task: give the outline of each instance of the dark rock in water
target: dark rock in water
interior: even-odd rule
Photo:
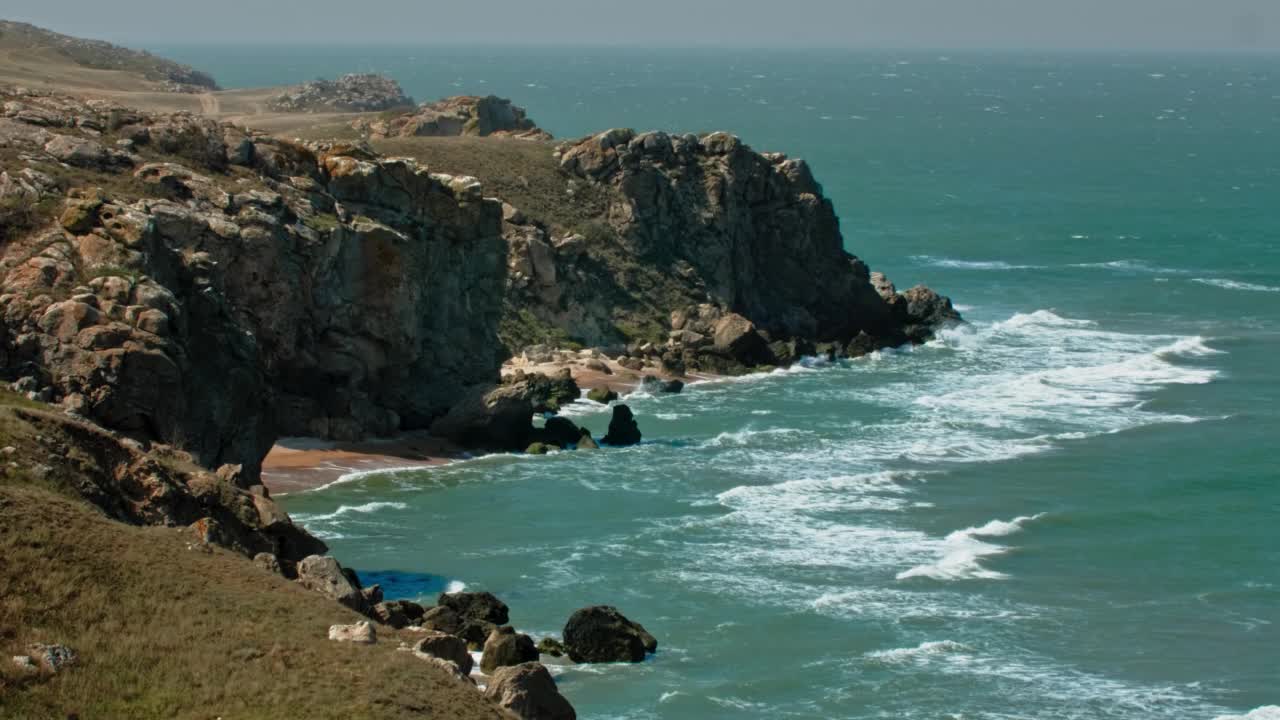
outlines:
[[[450,608],[462,618],[481,620],[499,625],[506,625],[509,620],[509,607],[490,592],[461,592],[459,593],[442,593],[437,600],[438,606]]]
[[[606,434],[602,441],[607,445],[620,446],[631,446],[641,442],[642,436],[631,410],[627,405],[616,405],[613,410],[613,414]]]
[[[862,332],[854,338],[849,343],[845,351],[845,355],[850,358],[859,358],[874,352],[877,348],[876,341],[865,332]]]
[[[536,442],[531,444],[526,448],[525,453],[531,455],[545,455],[549,453],[551,448],[546,444],[542,442]]]
[[[419,653],[455,663],[463,675],[470,674],[474,661],[468,650],[467,643],[462,639],[454,635],[437,632],[433,632],[424,637],[414,645],[413,652]]]
[[[903,329],[913,342],[920,342],[931,338],[937,328],[961,321],[960,315],[954,308],[950,299],[940,295],[931,289],[921,284],[908,290],[902,294],[902,299],[905,303],[905,315],[910,325]]]
[[[576,713],[571,705],[559,692],[548,670],[539,662],[529,662],[515,666],[500,668],[491,677],[484,692],[486,697],[522,720],[576,720]]]
[[[643,662],[646,652],[656,652],[657,640],[641,626],[622,615],[616,608],[609,606],[594,606],[578,610],[569,619],[564,629],[564,644],[571,659],[577,663]]]
[[[364,587],[360,580],[357,572],[351,568],[342,568],[341,571],[342,575],[346,578],[351,585],[358,590],[362,590]]]
[[[582,434],[578,440],[576,446],[578,450],[600,450],[599,446],[592,437],[589,431],[584,428],[582,430]]]
[[[587,399],[603,404],[607,404],[616,400],[619,398],[618,393],[607,387],[598,387],[590,390],[587,395]]]
[[[558,658],[563,656],[566,652],[563,643],[552,638],[544,638],[538,642],[537,647],[539,653]]]
[[[509,626],[504,626],[493,631],[485,641],[481,663],[481,671],[491,675],[496,668],[517,665],[527,662],[538,660],[539,654],[532,639],[528,635],[517,633]]]
[[[650,375],[645,375],[641,381],[641,387],[642,389],[663,394],[677,394],[683,391],[685,385],[682,381],[674,379],[670,380],[666,380]]]
[[[581,435],[581,431],[573,422],[561,417],[552,417],[546,421],[542,435],[543,441],[564,449],[577,443]]]
[[[778,341],[771,343],[769,347],[774,355],[778,365],[787,366],[793,365],[806,357],[812,357],[819,354],[814,342],[803,339],[793,339],[784,341]]]

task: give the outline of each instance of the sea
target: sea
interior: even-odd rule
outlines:
[[[658,637],[659,651],[641,664],[554,666],[560,688],[584,718],[841,718],[1277,720],[1280,706],[1280,55],[471,47],[185,47],[151,48],[213,73],[227,88],[266,86],[360,71],[388,73],[420,100],[462,93],[511,97],[557,137],[574,138],[613,127],[735,133],[754,148],[807,159],[837,207],[847,248],[904,288],[922,282],[952,297],[968,321],[920,347],[689,386],[680,396],[629,395],[646,440],[640,447],[537,457],[500,454],[428,470],[350,476],[324,489],[282,497],[292,516],[328,542],[337,558],[393,596],[431,601],[441,590],[490,590],[510,604],[512,624],[535,637],[557,636],[575,608],[612,604]],[[599,436],[608,423],[608,408],[582,400],[566,413]]]

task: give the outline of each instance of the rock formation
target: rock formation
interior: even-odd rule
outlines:
[[[287,89],[269,99],[267,103],[268,109],[278,112],[379,112],[413,105],[413,100],[405,94],[399,84],[390,78],[375,74],[346,74],[333,81],[320,79]]]
[[[3,93],[0,141],[7,153],[0,179],[0,200],[62,217],[8,243],[0,260],[3,368],[71,411],[145,441],[178,443],[208,467],[241,463],[250,478],[277,435],[285,434],[347,439],[424,427],[459,401],[467,387],[495,380],[501,352],[495,337],[505,265],[500,203],[484,199],[476,181],[431,173],[411,161],[383,159],[357,145],[298,145],[183,115],[158,116],[36,93]],[[64,136],[80,142],[84,128],[96,128],[95,150],[71,152],[60,165],[46,148]]]
[[[563,634],[565,647],[570,658],[577,663],[642,662],[647,653],[656,652],[657,640],[641,626],[622,615],[616,608],[608,606],[594,606],[577,610],[567,622]]]
[[[523,662],[538,661],[539,653],[530,636],[516,632],[510,625],[494,629],[485,642],[480,667],[485,674],[492,674],[497,668],[522,664]]]
[[[500,668],[491,676],[484,695],[522,720],[576,720],[576,714],[572,706],[559,692],[552,677],[544,665],[537,662],[529,662],[517,666]]]
[[[432,632],[425,636],[414,645],[413,650],[416,654],[427,655],[456,664],[460,672],[464,675],[470,674],[474,661],[468,650],[466,642],[454,635],[437,632]]]
[[[537,140],[551,140],[551,135],[539,129],[522,108],[515,105],[509,100],[492,96],[457,96],[423,104],[411,111],[390,119],[373,119],[361,118],[352,122],[352,127],[374,139],[393,137],[498,136]]]
[[[698,136],[613,130],[559,146],[556,157],[574,195],[599,206],[599,220],[580,233],[556,237],[557,230],[521,213],[507,213],[504,229],[509,245],[509,306],[585,346],[627,345],[636,369],[650,363],[677,375],[687,370],[737,373],[793,361],[789,347],[828,344],[840,354],[863,333],[876,348],[926,341],[938,325],[960,319],[948,300],[922,288],[898,295],[874,284],[866,264],[846,251],[835,211],[804,161],[756,152],[727,132]]]

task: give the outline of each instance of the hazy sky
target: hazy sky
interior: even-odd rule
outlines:
[[[196,42],[364,43],[467,43],[613,45],[702,45],[791,46],[802,45],[905,48],[1280,49],[1280,0],[625,0],[217,0],[4,0],[0,17],[31,22],[63,32],[141,45]]]

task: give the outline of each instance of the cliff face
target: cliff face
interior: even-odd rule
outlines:
[[[394,117],[374,119],[361,118],[352,122],[351,127],[371,138],[380,139],[391,137],[499,136],[538,140],[550,140],[552,135],[539,129],[533,121],[527,117],[526,111],[509,100],[493,96],[455,96],[432,102],[424,103],[413,110]]]
[[[411,161],[383,159],[355,146],[305,146],[259,136],[188,116],[156,116],[58,97],[11,93],[2,97],[5,118],[0,118],[0,201],[34,229],[8,242],[1,260],[4,368],[34,395],[139,438],[179,444],[206,466],[243,462],[251,473],[279,434],[299,434],[342,439],[425,426],[457,400],[466,385],[494,380],[500,359],[495,338],[506,262],[499,203],[484,199],[475,180],[431,174]]]
[[[846,252],[834,209],[804,161],[755,152],[732,135],[681,136],[614,130],[558,148],[559,167],[576,199],[597,204],[600,221],[578,233],[558,229],[513,210],[507,213],[507,234],[511,247],[512,306],[537,314],[537,319],[588,345],[620,343],[643,347],[675,371],[692,367],[729,372],[793,360],[826,342],[831,353],[857,355],[882,347],[926,340],[938,324],[959,319],[949,301],[922,287],[900,295],[882,275],[874,280],[865,263]]]

